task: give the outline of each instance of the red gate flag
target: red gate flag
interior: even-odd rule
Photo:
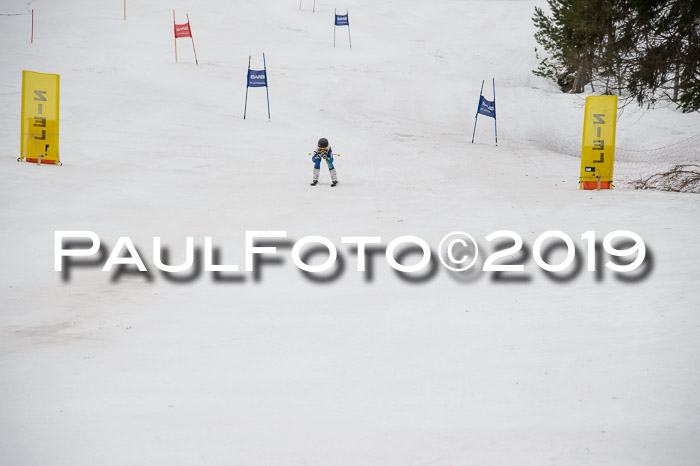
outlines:
[[[174,27],[175,34],[175,38],[192,37],[190,29],[189,22],[185,24],[175,24]]]
[[[175,18],[175,11],[173,10],[174,31],[175,45],[175,60],[177,64],[177,38],[184,38],[188,37],[191,38],[192,42],[195,59],[196,64],[198,65],[198,62],[192,34],[189,20],[189,16],[187,14],[187,23],[183,24],[177,24]]]

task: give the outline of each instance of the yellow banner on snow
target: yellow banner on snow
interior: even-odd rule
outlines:
[[[580,189],[608,189],[612,188],[617,108],[617,96],[590,96],[586,98],[581,161]]]
[[[56,74],[47,74],[28,71],[23,71],[22,86],[21,141],[21,159],[30,162],[37,162],[51,164],[59,164],[59,86],[60,76]]]

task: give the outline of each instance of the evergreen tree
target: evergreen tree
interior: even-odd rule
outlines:
[[[638,32],[638,45],[636,55],[629,60],[633,63],[633,72],[630,77],[628,89],[641,105],[653,106],[658,100],[667,100],[675,103],[685,112],[700,111],[700,0],[689,0],[643,1],[639,0],[635,5],[636,21]]]
[[[588,84],[607,94],[626,95],[650,107],[660,100],[676,102],[683,111],[700,111],[700,0],[547,0],[551,17],[540,8],[535,8],[533,20],[537,29],[534,37],[547,53],[534,73],[555,80],[564,92],[581,93]]]
[[[553,15],[548,17],[541,8],[536,7],[533,18],[537,31],[534,37],[549,55],[542,60],[534,74],[554,79],[564,91],[569,90],[574,93],[583,92],[585,86],[593,82],[600,70],[608,80],[612,76],[616,77],[621,66],[618,59],[622,49],[629,48],[630,40],[626,31],[621,35],[617,28],[621,11],[626,4],[624,0],[546,0]]]
[[[580,0],[546,0],[552,13],[552,17],[547,16],[542,9],[536,7],[533,19],[538,30],[534,35],[537,41],[551,57],[543,59],[535,73],[537,75],[554,79],[564,91],[569,90],[575,93],[583,92],[584,86],[591,81],[594,41],[588,31],[584,19],[587,2]]]

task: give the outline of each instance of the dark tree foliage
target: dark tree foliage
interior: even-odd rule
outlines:
[[[592,68],[593,51],[591,45],[591,36],[586,30],[586,25],[578,19],[583,13],[586,7],[584,2],[573,0],[548,0],[552,16],[547,16],[543,10],[536,7],[533,19],[537,28],[535,35],[536,40],[550,56],[543,58],[535,74],[555,80],[562,90],[577,93],[583,92],[583,88],[590,80],[590,75]]]
[[[700,0],[674,0],[672,1],[639,1],[636,5],[638,32],[637,54],[629,59],[634,64],[628,87],[629,92],[642,104],[652,105],[658,100],[669,100],[677,104],[686,112],[700,110]]]
[[[624,96],[651,107],[658,101],[672,101],[684,111],[700,111],[700,0],[547,0],[550,13],[536,7],[533,19],[537,30],[534,36],[546,53],[538,68],[533,73],[555,80],[564,92],[582,93],[586,85],[599,86],[599,92]]]

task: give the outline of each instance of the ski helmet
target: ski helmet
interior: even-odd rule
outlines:
[[[327,148],[329,144],[327,139],[325,138],[320,138],[318,142],[318,147],[321,148]]]

